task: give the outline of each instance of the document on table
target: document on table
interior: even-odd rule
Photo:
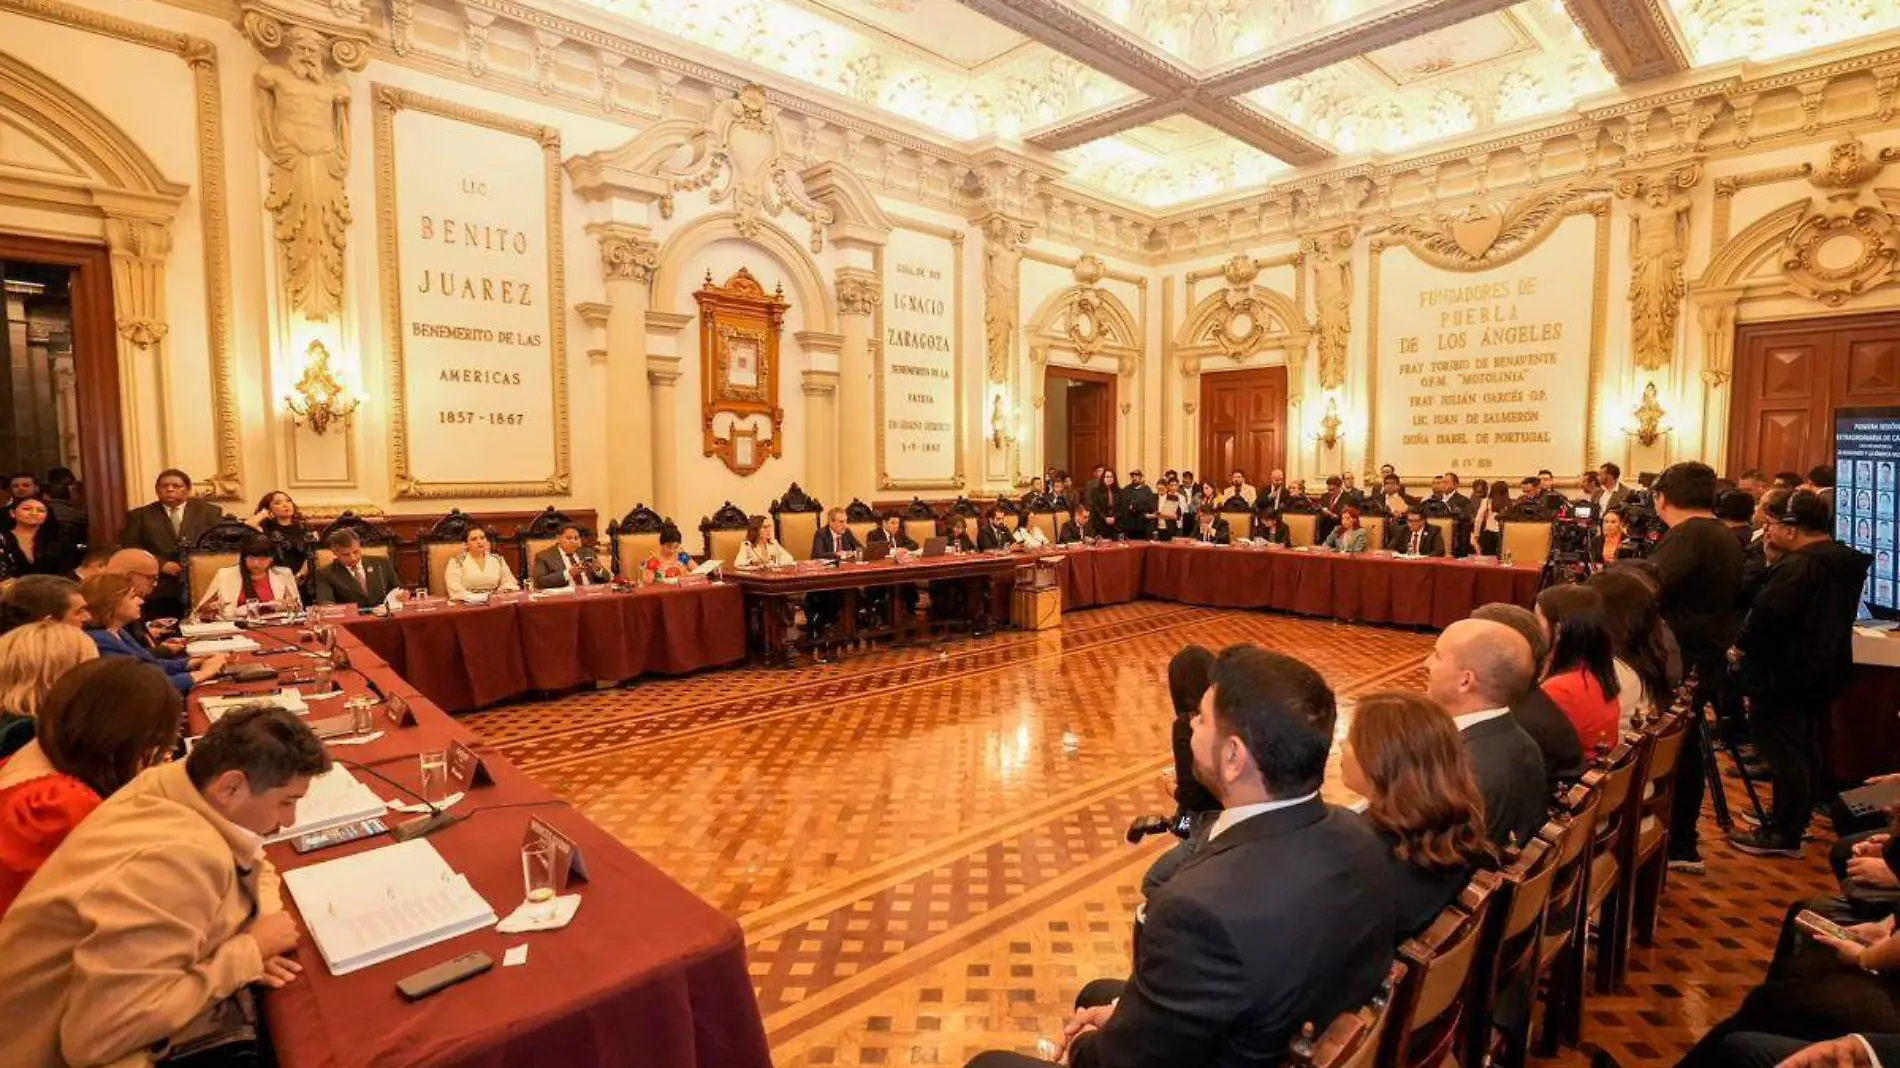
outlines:
[[[202,622],[194,621],[181,623],[179,627],[180,634],[187,639],[203,639],[230,637],[240,634],[240,629],[234,621],[219,620]]]
[[[262,646],[252,638],[240,634],[221,638],[211,638],[189,641],[186,647],[187,654],[191,656],[202,656],[257,651]]]
[[[496,923],[497,915],[461,874],[454,871],[428,841],[419,839],[391,845],[285,873],[283,879],[332,975],[343,975]]]
[[[307,714],[309,708],[301,691],[291,689],[269,694],[216,696],[202,699],[200,705],[209,723],[215,723],[234,708],[259,704],[287,710],[300,716]]]
[[[296,822],[267,839],[268,844],[387,813],[387,805],[378,795],[360,782],[343,765],[334,765],[330,771],[312,778],[307,792],[297,805]]]

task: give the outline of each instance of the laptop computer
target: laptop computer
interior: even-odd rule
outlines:
[[[941,536],[929,537],[924,543],[921,555],[927,558],[945,555],[949,539]]]
[[[883,560],[890,556],[892,549],[892,544],[888,541],[875,541],[866,543],[863,553],[863,561],[872,562]]]

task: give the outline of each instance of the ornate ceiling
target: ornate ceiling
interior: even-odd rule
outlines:
[[[1890,0],[1233,0],[578,0],[714,55],[707,57],[742,73],[750,67],[792,78],[880,121],[905,120],[950,143],[994,139],[1044,150],[1077,189],[1116,202],[1151,211],[1246,192],[1292,170],[1478,138],[1504,126],[1612,101],[1624,90],[1697,67],[1771,59],[1900,28],[1900,3]]]

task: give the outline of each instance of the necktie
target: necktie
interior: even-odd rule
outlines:
[[[570,572],[577,566],[577,559],[563,550],[564,569]],[[586,580],[585,574],[578,580],[580,584],[585,584]]]
[[[177,506],[168,506],[166,510],[173,531],[175,536],[182,533],[182,508]]]
[[[368,589],[365,570],[360,563],[350,570],[361,588],[367,593]]]
[[[1420,543],[1422,539],[1422,531],[1415,531],[1412,535],[1410,549],[1409,551],[1411,555],[1418,555],[1420,552]]]

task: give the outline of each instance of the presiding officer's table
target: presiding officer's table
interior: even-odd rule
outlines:
[[[583,902],[571,925],[558,931],[505,936],[488,927],[341,977],[331,975],[307,934],[298,954],[304,973],[285,988],[266,994],[263,1005],[277,1059],[286,1068],[451,1068],[455,1066],[624,1065],[645,1068],[770,1068],[770,1056],[746,967],[743,935],[738,923],[704,902],[501,758],[410,685],[357,639],[344,632],[337,642],[351,657],[352,669],[337,672],[335,681],[352,697],[375,690],[405,699],[418,717],[415,726],[396,728],[376,709],[381,738],[360,746],[331,746],[333,756],[360,762],[414,790],[419,786],[417,754],[459,741],[480,753],[496,783],[474,789],[453,811],[469,818],[426,839],[504,917],[520,903],[523,891],[520,850],[528,818],[537,817],[572,838],[585,856],[590,880],[577,886]],[[525,942],[531,950],[525,967],[501,967],[413,1004],[400,997],[397,980],[467,952],[483,951],[499,963],[506,946]],[[299,856],[286,843],[268,847],[279,870],[299,868],[389,844],[380,836]],[[292,630],[262,632],[263,651],[247,658],[282,669],[314,663],[286,646]],[[315,719],[343,714],[346,696],[310,702]],[[386,799],[397,792],[360,770],[352,774]],[[206,721],[195,700],[191,706],[193,733],[202,732]],[[260,687],[203,687],[206,695]]]
[[[1062,560],[1058,578],[1064,611],[1131,602],[1141,595],[1147,543],[1131,542],[1052,550],[1042,550],[1033,555],[1040,557],[1052,557]]]
[[[1329,552],[1208,545],[1181,541],[1149,543],[1144,560],[1143,592],[1150,597],[1210,607],[1260,608],[1360,622],[1442,627],[1466,617],[1476,606],[1494,601],[1531,606],[1539,589],[1540,568],[1446,558],[1405,558],[1373,553],[1349,555]]]
[[[431,611],[404,610],[384,617],[364,616],[343,624],[422,694],[449,712],[470,711],[530,692],[559,692],[601,681],[624,681],[645,674],[675,674],[742,661],[746,653],[742,596],[736,586],[716,583],[684,587],[644,587],[635,592],[578,593],[496,605],[447,607]]]

